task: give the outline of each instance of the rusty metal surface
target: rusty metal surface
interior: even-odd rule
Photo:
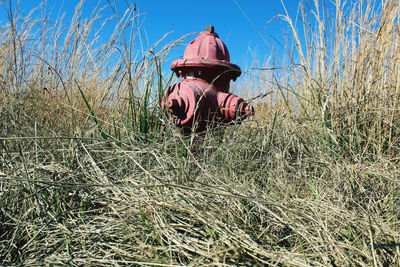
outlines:
[[[207,26],[206,31],[200,33],[198,37],[191,42],[185,50],[184,58],[176,60],[172,63],[171,68],[178,76],[182,76],[182,81],[171,86],[164,92],[164,96],[161,104],[162,108],[170,114],[176,126],[180,128],[183,134],[203,131],[208,127],[213,127],[221,123],[228,123],[240,119],[244,119],[254,113],[253,108],[248,105],[243,99],[228,92],[231,80],[235,80],[241,74],[240,67],[231,63],[228,49],[215,32],[213,26]]]

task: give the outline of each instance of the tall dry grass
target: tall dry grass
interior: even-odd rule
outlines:
[[[82,4],[78,5],[73,21],[66,30],[61,17],[53,24],[44,18],[37,20],[15,16],[0,31],[0,246],[0,262],[5,265],[145,265],[156,266],[197,265],[359,266],[391,266],[399,263],[399,128],[399,4],[394,0],[387,0],[378,11],[371,2],[343,3],[337,0],[335,15],[325,13],[323,4],[315,0],[314,6],[301,9],[301,20],[282,15],[292,33],[287,49],[292,57],[281,65],[291,66],[284,70],[276,70],[277,59],[265,63],[265,70],[249,73],[260,78],[246,83],[267,96],[253,101],[256,106],[256,117],[241,125],[234,125],[198,136],[181,137],[157,109],[158,95],[169,83],[160,67],[164,57],[176,43],[136,55],[134,40],[137,29],[135,8],[128,8],[123,14],[113,5],[117,21],[114,32],[106,43],[100,42],[101,28],[93,26],[113,22],[99,16],[96,10],[86,19],[82,18]],[[122,29],[133,35],[121,36]]]

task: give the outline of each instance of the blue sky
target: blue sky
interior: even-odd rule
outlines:
[[[206,25],[215,25],[215,30],[226,44],[230,52],[232,62],[238,64],[243,70],[246,61],[251,62],[255,56],[262,62],[272,53],[269,46],[279,50],[280,46],[276,40],[283,43],[282,32],[287,25],[278,19],[273,19],[276,15],[285,14],[284,4],[290,16],[296,18],[298,10],[299,1],[295,0],[208,0],[197,1],[177,0],[164,1],[158,0],[136,0],[137,11],[140,15],[139,20],[142,24],[141,33],[142,40],[150,46],[160,39],[166,32],[172,32],[166,39],[166,43],[189,33],[203,31]],[[47,0],[48,12],[51,18],[56,19],[59,14],[65,14],[64,26],[70,22],[76,5],[81,1],[78,0]],[[19,15],[28,15],[31,10],[39,5],[42,1],[26,0],[19,0]],[[104,6],[108,4],[108,0],[85,0],[83,16],[88,16],[96,5]],[[115,0],[121,14],[128,6],[134,4],[135,0]],[[183,54],[184,46],[172,50],[166,61],[172,61]],[[5,9],[9,4],[9,0],[4,0],[1,5],[0,16],[1,24],[7,21]],[[106,8],[102,13],[105,18],[112,16],[113,12],[111,8]],[[11,4],[15,10],[17,0],[11,0]],[[41,12],[37,11],[35,15],[40,16]],[[195,35],[187,40],[186,45]]]
[[[193,5],[188,4],[189,1],[182,0],[174,1],[139,1],[137,3],[138,8],[145,13],[144,29],[145,29],[149,38],[155,40],[161,37],[165,32],[174,31],[173,37],[178,37],[191,32],[195,32],[204,30],[206,25],[211,25],[215,26],[215,30],[226,44],[230,52],[232,61],[242,66],[244,61],[252,51],[262,57],[266,55],[270,52],[267,45],[262,38],[275,45],[270,35],[277,36],[281,34],[281,26],[278,20],[271,22],[267,28],[267,23],[275,16],[285,11],[280,0],[219,0],[193,1]],[[295,16],[297,9],[298,1],[286,0],[288,11]]]
[[[277,18],[280,14],[288,14],[301,30],[302,26],[299,11],[300,0],[203,0],[199,1],[177,0],[85,0],[82,18],[88,17],[96,6],[106,6],[111,2],[118,7],[119,12],[123,13],[129,5],[136,3],[137,12],[140,16],[137,21],[142,25],[140,35],[146,48],[152,47],[155,43],[167,33],[172,32],[161,45],[175,40],[189,33],[203,31],[206,25],[215,25],[215,30],[226,44],[230,52],[232,62],[238,65],[245,70],[249,68],[249,64],[258,61],[262,64],[272,55],[272,50],[276,51],[277,59],[287,57],[287,51],[283,49],[282,45],[285,41],[284,36],[286,31],[291,36],[288,24],[281,19]],[[67,28],[70,22],[76,6],[81,0],[0,0],[0,26],[8,21],[7,8],[11,5],[14,12],[18,3],[19,17],[28,15],[32,9],[43,3],[47,3],[47,14],[50,20],[55,21],[61,14],[65,15],[64,24]],[[166,69],[173,60],[183,56],[185,45],[197,35],[193,35],[178,47],[172,50],[165,61]],[[335,16],[334,0],[319,0],[321,12],[326,16]],[[105,36],[104,42],[108,41],[108,36],[117,22],[114,18],[104,32]],[[103,20],[114,15],[112,8],[108,7],[102,11]],[[313,0],[303,0],[307,11],[314,10]],[[34,14],[34,19],[42,16],[43,10],[38,9]],[[371,0],[377,8],[383,0]],[[349,0],[346,5],[347,9],[353,0]],[[277,65],[282,63],[277,61]]]

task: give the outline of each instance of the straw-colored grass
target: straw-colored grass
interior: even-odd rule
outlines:
[[[164,77],[160,65],[166,54],[179,40],[162,48],[156,46],[149,52],[137,53],[133,41],[137,29],[135,8],[115,15],[118,22],[108,42],[100,43],[101,29],[93,26],[113,22],[94,14],[82,20],[80,4],[71,25],[65,29],[61,18],[51,24],[46,20],[34,20],[35,12],[25,19],[15,16],[0,31],[0,262],[4,265],[73,265],[222,266],[392,266],[400,263],[400,182],[399,153],[400,61],[399,4],[397,0],[386,0],[379,10],[367,2],[346,3],[336,0],[336,13],[327,15],[319,2],[315,0],[314,7],[302,8],[302,21],[283,14],[280,19],[286,21],[291,33],[287,48],[293,56],[278,64],[291,66],[283,70],[267,62],[264,70],[248,70],[259,79],[239,85],[266,93],[265,98],[253,100],[257,116],[241,124],[183,138],[157,108],[159,92],[166,88],[169,77]],[[122,28],[133,36],[121,36]]]

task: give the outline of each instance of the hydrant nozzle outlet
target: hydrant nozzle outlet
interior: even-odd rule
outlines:
[[[169,99],[166,103],[166,105],[172,113],[177,114],[183,113],[185,110],[185,103],[182,99],[182,98],[178,96],[178,97],[173,98]]]

